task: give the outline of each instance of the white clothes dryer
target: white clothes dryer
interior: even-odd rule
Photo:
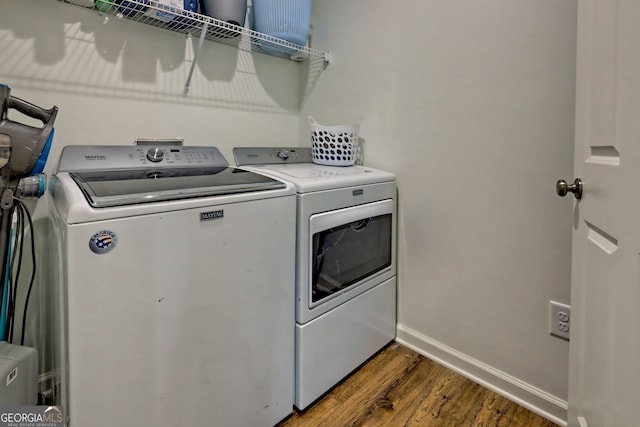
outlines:
[[[155,426],[271,426],[292,413],[294,352],[295,188],[290,184],[230,166],[215,147],[66,146],[62,153],[59,168],[52,180],[51,209],[58,248],[61,380],[62,390],[59,402],[66,408],[70,427]]]
[[[395,174],[363,166],[340,167],[313,164],[310,148],[283,148],[234,148],[234,157],[239,167],[293,183],[297,192],[296,286],[296,337],[295,406],[304,409],[388,343],[395,338],[396,322],[396,221],[397,203]]]

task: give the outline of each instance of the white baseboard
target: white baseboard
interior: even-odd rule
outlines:
[[[396,341],[401,344],[432,360],[489,389],[549,420],[561,426],[566,426],[567,413],[568,407],[567,402],[518,379],[428,337],[402,324],[398,324]]]

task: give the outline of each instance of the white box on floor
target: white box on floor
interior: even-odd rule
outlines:
[[[5,341],[0,341],[0,406],[23,406],[36,405],[38,398],[38,355],[37,350],[33,348],[10,344]]]

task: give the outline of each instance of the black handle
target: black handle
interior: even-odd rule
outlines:
[[[21,99],[11,96],[8,100],[8,107],[13,108],[30,117],[37,119],[41,121],[45,124],[49,122],[55,115],[57,111],[57,107],[53,107],[50,109],[45,109],[37,106]]]

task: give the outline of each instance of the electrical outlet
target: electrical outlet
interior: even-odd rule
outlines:
[[[569,340],[570,334],[570,314],[571,306],[564,304],[554,301],[549,301],[549,333],[552,335]]]

